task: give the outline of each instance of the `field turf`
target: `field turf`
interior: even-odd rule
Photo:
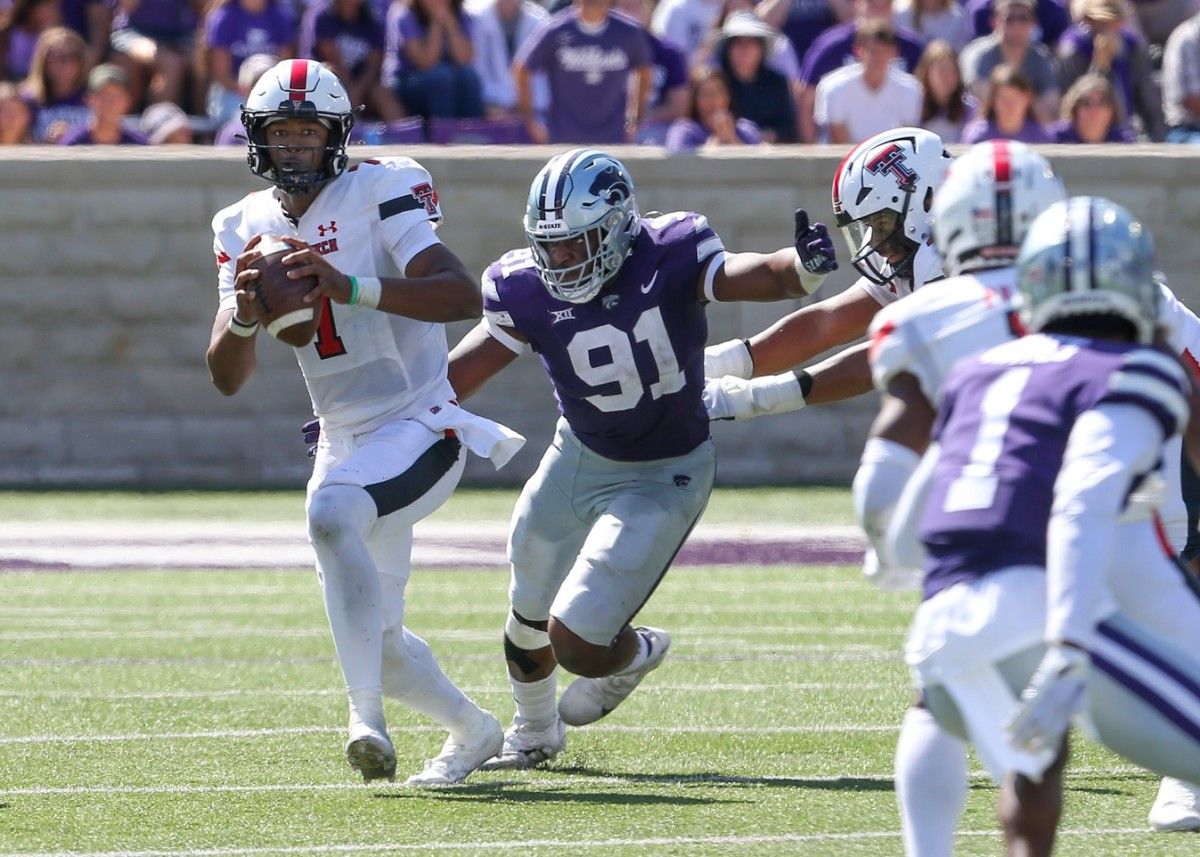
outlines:
[[[640,619],[670,629],[675,642],[670,657],[617,712],[594,726],[570,731],[567,750],[545,770],[474,775],[464,786],[432,792],[357,783],[342,754],[346,704],[312,570],[0,572],[0,855],[66,853],[183,857],[294,854],[896,855],[901,844],[891,776],[893,743],[910,693],[899,650],[915,597],[875,592],[849,566],[721,566],[681,568],[667,577]],[[513,713],[500,648],[507,579],[503,570],[416,570],[409,591],[408,625],[431,643],[448,673],[505,722]],[[1060,848],[1062,855],[1180,855],[1200,853],[1200,838],[1187,834],[1150,834],[1145,819],[1158,781],[1081,738],[1075,742]],[[26,520],[203,518],[287,520],[301,513],[296,493],[150,495],[0,493],[0,520],[11,534]],[[847,523],[850,503],[844,490],[719,491],[708,519],[716,522]],[[998,854],[1001,846],[993,814],[996,792],[975,764],[958,853]],[[428,722],[391,703],[388,712],[402,779],[437,751],[444,735]],[[506,518],[514,496],[507,492],[461,492],[438,517],[464,524]]]

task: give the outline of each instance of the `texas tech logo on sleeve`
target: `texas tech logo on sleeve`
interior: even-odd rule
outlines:
[[[424,208],[427,213],[431,216],[436,214],[439,201],[439,197],[435,188],[429,182],[424,182],[412,187],[411,190],[414,197]]]

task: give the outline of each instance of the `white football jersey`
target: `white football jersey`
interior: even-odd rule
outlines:
[[[1016,268],[1006,267],[966,274],[929,284],[903,300],[885,306],[875,315],[870,327],[870,359],[873,384],[882,392],[893,377],[902,372],[914,374],[929,402],[938,405],[946,376],[959,361],[979,351],[1011,339],[1014,334],[1009,318],[1015,286]]]
[[[1181,477],[1182,438],[1177,435],[1169,440],[1164,449],[1163,477],[1165,482],[1165,500],[1160,510],[1160,515],[1166,535],[1176,552],[1182,550],[1187,541],[1187,510],[1182,496]],[[1200,370],[1200,319],[1181,303],[1166,285],[1161,285],[1160,323],[1169,329],[1169,345],[1174,353],[1179,354],[1184,363],[1194,370]]]
[[[856,285],[868,292],[882,307],[897,301],[930,283],[941,279],[945,276],[942,267],[940,254],[934,246],[926,244],[919,247],[912,264],[913,278],[896,278],[888,284],[882,286],[862,276],[856,281]]]
[[[328,183],[295,225],[286,216],[272,189],[255,192],[217,213],[213,220],[214,248],[217,257],[220,310],[235,306],[234,281],[236,259],[252,236],[260,234],[295,236],[312,246],[346,275],[385,278],[402,277],[413,256],[439,242],[432,226],[442,220],[438,197],[429,172],[406,156],[367,160]],[[408,418],[455,397],[446,376],[448,352],[444,326],[363,307],[333,303],[326,299],[321,323],[314,342],[295,351],[316,412],[327,431],[349,428],[367,432],[392,418]]]

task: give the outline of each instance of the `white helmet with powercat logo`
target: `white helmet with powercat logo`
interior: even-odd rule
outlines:
[[[1152,342],[1158,320],[1161,291],[1156,276],[1151,233],[1124,208],[1101,197],[1075,197],[1053,205],[1033,222],[1019,252],[1018,263],[1018,288],[1022,297],[1021,314],[1025,326],[1036,333],[1054,322],[1081,316],[1107,316],[1124,320],[1132,326],[1140,343]]]
[[[933,193],[941,184],[952,159],[935,132],[906,126],[875,135],[852,149],[835,172],[832,194],[835,217],[845,236],[851,252],[851,263],[863,276],[880,285],[886,285],[897,277],[910,277],[913,260],[919,247],[932,241],[932,211]]]
[[[538,173],[531,186],[523,225],[535,264],[544,285],[555,298],[574,303],[590,301],[618,271],[629,253],[641,226],[632,180],[622,162],[595,149],[577,148],[555,156]],[[567,242],[577,245],[579,252],[572,253],[570,264],[559,266],[553,260],[555,246]]]
[[[1014,265],[1021,244],[1032,222],[1052,205],[1067,198],[1066,190],[1045,159],[1024,143],[1008,140],[993,140],[977,144],[954,161],[942,186],[935,192],[933,210],[935,241],[946,273],[953,275],[970,270]]]
[[[319,62],[305,59],[283,60],[262,75],[252,88],[241,111],[241,120],[247,132],[249,150],[248,161],[251,171],[271,182],[288,194],[308,194],[345,171],[349,160],[345,150],[354,122],[353,109],[343,85],[331,70]],[[330,130],[321,167],[315,170],[297,170],[277,167],[271,157],[271,151],[290,148],[267,143],[266,128],[271,122],[290,118],[317,119]]]

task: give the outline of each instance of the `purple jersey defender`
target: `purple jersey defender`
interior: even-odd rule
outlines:
[[[1071,430],[1078,416],[1102,403],[1124,403],[1144,408],[1159,422],[1167,439],[1181,429],[1171,410],[1139,388],[1138,377],[1152,376],[1182,391],[1178,380],[1154,365],[1166,353],[1142,345],[1047,335],[1032,335],[995,347],[961,364],[949,377],[933,434],[942,450],[919,533],[928,553],[924,583],[925,599],[951,586],[1014,565],[1045,566],[1047,529],[1057,477]],[[1145,474],[1130,474],[1131,492]]]
[[[484,313],[493,322],[516,330],[529,340],[553,382],[560,411],[583,444],[600,455],[617,461],[645,461],[686,455],[709,437],[709,421],[701,397],[703,382],[703,351],[707,338],[707,319],[697,288],[702,275],[724,248],[702,215],[686,212],[642,218],[640,231],[621,270],[590,302],[569,304],[552,296],[541,282],[528,250],[513,250],[491,265],[484,276]]]

